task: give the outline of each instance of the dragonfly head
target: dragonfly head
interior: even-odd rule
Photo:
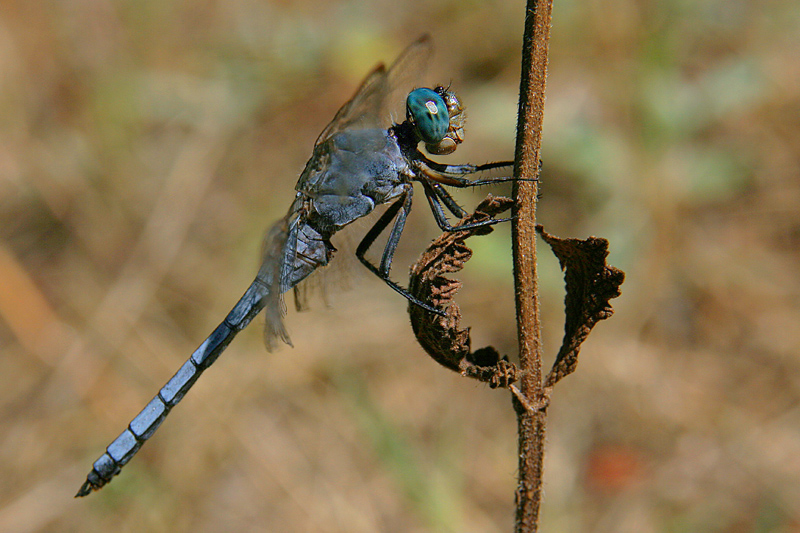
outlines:
[[[439,155],[445,155],[453,152],[464,139],[465,110],[455,94],[440,86],[434,89],[426,88],[417,88],[409,94],[407,100],[407,119],[413,126],[418,138],[424,142],[429,153]]]

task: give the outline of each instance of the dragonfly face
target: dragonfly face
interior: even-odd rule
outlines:
[[[410,302],[432,313],[445,314],[426,302],[418,300],[389,277],[393,257],[411,207],[414,182],[421,184],[437,223],[445,232],[454,230],[447,219],[446,210],[459,219],[467,214],[442,186],[466,187],[508,181],[512,178],[469,179],[465,177],[479,171],[510,166],[510,161],[480,165],[445,165],[426,158],[417,147],[422,140],[430,154],[452,153],[463,139],[464,110],[456,95],[443,87],[414,89],[406,99],[407,120],[400,124],[386,124],[386,106],[398,87],[409,87],[409,76],[420,71],[431,54],[430,40],[424,36],[407,48],[388,70],[382,64],[368,75],[354,96],[341,108],[316,141],[311,157],[296,185],[296,195],[286,215],[271,228],[265,240],[261,268],[249,288],[221,323],[97,461],[77,495],[84,496],[108,483],[137,452],[196,381],[204,370],[214,362],[238,332],[243,329],[264,309],[266,317],[265,337],[269,349],[277,338],[291,344],[283,323],[285,308],[282,294],[298,285],[315,270],[328,264],[336,251],[329,239],[342,227],[368,214],[381,204],[390,204],[357,247],[356,256],[367,268]],[[386,228],[389,233],[379,264],[375,265],[364,255]],[[458,226],[460,230],[497,223],[504,220],[491,220]]]
[[[424,88],[416,89],[409,94],[407,100],[407,121],[412,124],[419,139],[423,141],[428,152],[435,155],[446,155],[452,153],[464,139],[464,125],[466,121],[466,114],[463,106],[455,93],[440,86],[434,89]]]
[[[407,118],[413,125],[420,139],[427,144],[437,144],[443,139],[450,125],[450,119],[448,110],[443,98],[435,90],[428,88],[419,88],[414,90],[408,95],[406,104],[407,112]]]

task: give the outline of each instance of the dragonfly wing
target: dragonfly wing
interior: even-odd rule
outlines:
[[[265,237],[262,254],[262,265],[258,273],[265,285],[278,289],[269,292],[265,298],[265,344],[270,351],[275,345],[275,340],[279,339],[291,346],[291,342],[283,321],[287,311],[283,295],[289,290],[296,287],[320,267],[327,265],[335,250],[328,240],[308,222],[307,200],[301,192],[298,194],[287,215],[272,227]]]
[[[433,52],[433,46],[429,35],[423,35],[406,48],[388,69],[380,63],[363,81],[353,97],[339,109],[333,120],[325,128],[316,141],[317,146],[335,134],[349,128],[387,128],[392,120],[402,121],[404,117],[404,108],[405,96],[414,86],[415,81],[420,79]],[[391,109],[395,106],[399,109]]]
[[[424,85],[425,75],[434,50],[432,40],[429,35],[424,34],[404,50],[391,66],[387,74],[387,87],[379,112],[382,119],[387,120],[391,118],[391,122],[400,123],[406,119],[406,99],[409,93],[414,89]],[[385,124],[386,128],[392,124]]]
[[[355,228],[348,226],[337,232],[335,237],[336,259],[324,268],[319,268],[307,278],[294,287],[295,310],[300,311],[307,311],[312,305],[317,306],[332,307],[332,297],[344,291],[351,289],[353,284],[352,275],[362,269],[355,255],[356,246],[362,235],[356,235],[352,233],[360,231],[365,234],[369,226],[357,223]]]
[[[286,314],[286,308],[283,293],[290,288],[287,279],[289,269],[285,264],[293,262],[296,254],[296,232],[294,240],[290,239],[292,222],[296,223],[297,214],[291,212],[274,224],[266,234],[262,249],[262,263],[258,276],[269,286],[277,288],[267,295],[265,301],[265,316],[264,341],[268,351],[272,351],[276,346],[277,338],[292,346],[291,340],[285,327],[283,320]]]
[[[381,62],[364,79],[353,97],[344,104],[338,111],[331,122],[325,127],[318,137],[315,146],[319,145],[336,133],[349,127],[358,122],[367,122],[366,116],[374,114],[376,110],[370,110],[370,104],[379,99],[378,96],[382,91],[385,84],[386,74],[386,66]]]

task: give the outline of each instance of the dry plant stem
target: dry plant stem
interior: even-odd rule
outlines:
[[[521,82],[515,160],[515,175],[527,181],[515,181],[514,190],[513,254],[521,377],[519,391],[527,401],[524,405],[515,394],[513,400],[518,418],[519,457],[515,531],[519,533],[538,531],[538,519],[542,493],[542,472],[544,452],[545,420],[547,400],[542,381],[540,326],[536,262],[535,229],[536,219],[535,214],[538,183],[526,180],[538,179],[552,4],[552,0],[528,0],[523,41]]]

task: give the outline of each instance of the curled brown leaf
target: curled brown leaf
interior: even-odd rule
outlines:
[[[545,381],[545,387],[550,388],[561,379],[574,371],[577,365],[580,346],[596,323],[601,320],[609,318],[614,312],[608,300],[620,296],[620,286],[624,280],[624,272],[605,263],[608,253],[608,241],[602,238],[592,237],[585,239],[562,239],[546,233],[541,225],[536,225],[537,231],[552,249],[565,273],[566,292],[565,301],[565,335],[553,366]]]
[[[461,309],[452,299],[463,284],[458,280],[444,276],[460,271],[473,254],[464,241],[471,236],[487,234],[492,231],[491,225],[476,228],[445,233],[435,240],[412,267],[409,286],[409,291],[417,298],[445,312],[444,316],[437,315],[410,303],[409,312],[413,330],[419,343],[432,358],[444,366],[465,376],[489,383],[491,387],[507,387],[517,379],[518,369],[491,346],[472,351],[469,328],[460,329]],[[473,214],[463,218],[458,225],[463,225],[490,219],[510,208],[513,202],[510,198],[489,196],[480,203]]]

